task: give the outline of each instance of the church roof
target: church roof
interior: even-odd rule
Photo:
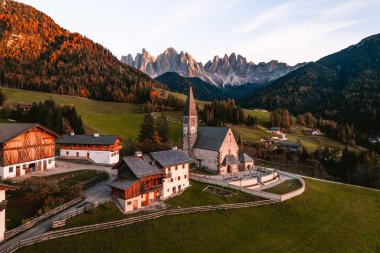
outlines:
[[[184,112],[184,116],[197,116],[196,106],[195,103],[193,95],[192,87],[190,85],[188,95],[186,101],[185,109]]]
[[[226,155],[224,159],[222,164],[225,165],[232,165],[239,164],[239,161],[238,160],[234,155],[230,154],[228,155]]]
[[[194,145],[194,149],[195,148],[218,151],[222,145],[229,130],[229,127],[200,127],[199,129],[198,127],[197,139]]]
[[[254,161],[250,156],[245,153],[240,153],[239,156],[239,160],[241,163],[252,162]]]

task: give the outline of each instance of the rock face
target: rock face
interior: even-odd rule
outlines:
[[[167,48],[165,52],[155,57],[151,55],[143,48],[142,53],[138,53],[134,59],[131,54],[121,57],[121,61],[144,72],[152,77],[156,77],[168,72],[175,72],[186,77],[197,77],[207,82],[221,86],[228,85],[239,85],[249,83],[267,83],[285,75],[290,72],[304,65],[305,64],[298,64],[294,66],[290,66],[285,63],[281,63],[277,61],[272,61],[265,63],[254,64],[253,62],[248,62],[243,56],[233,53],[229,56],[226,55],[222,58],[215,56],[212,61],[208,61],[205,65],[196,61],[189,53],[181,51],[179,54],[174,48]]]

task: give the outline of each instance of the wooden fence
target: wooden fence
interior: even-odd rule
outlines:
[[[65,226],[65,224],[66,220],[81,214],[92,209],[97,207],[102,204],[104,204],[113,200],[113,197],[111,196],[108,197],[103,199],[89,204],[75,210],[71,211],[68,213],[64,215],[63,215],[58,219],[52,223],[52,228],[56,228],[60,227]]]
[[[207,212],[212,211],[233,209],[259,206],[273,204],[279,201],[267,200],[260,200],[262,201],[249,202],[245,202],[233,204],[214,205],[208,206],[201,206],[195,207],[183,208],[164,210],[156,212],[150,214],[142,215],[121,220],[85,226],[72,228],[55,231],[47,232],[38,236],[19,241],[19,242],[11,246],[7,249],[1,252],[0,253],[12,253],[21,248],[30,245],[48,240],[69,236],[80,234],[88,232],[92,232],[102,230],[124,226],[134,223],[139,222],[146,221],[166,216],[180,215],[198,212]]]
[[[82,201],[82,196],[78,198],[74,199],[56,208],[38,217],[22,225],[11,230],[8,230],[5,232],[4,239],[7,240],[14,236],[31,228],[40,222],[64,210],[73,205]]]

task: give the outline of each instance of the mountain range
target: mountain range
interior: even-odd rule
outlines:
[[[302,67],[272,82],[257,92],[250,95],[244,99],[243,104],[247,107],[263,107],[267,109],[284,108],[288,108],[292,113],[297,114],[308,112],[312,112],[318,116],[346,123],[353,124],[357,130],[369,133],[374,133],[379,132],[380,128],[380,33],[364,39],[357,44],[351,46],[336,53],[326,56],[315,62],[309,63]]]
[[[198,62],[188,53],[182,51],[179,53],[173,48],[168,48],[161,54],[156,57],[152,56],[146,49],[142,49],[142,53],[138,53],[134,59],[131,54],[121,57],[122,62],[142,71],[148,75],[154,78],[168,72],[174,72],[186,77],[197,77],[208,83],[221,86],[230,85],[238,85],[250,83],[255,83],[259,84],[266,83],[275,80],[304,65],[303,63],[292,66],[276,61],[272,61],[265,63],[254,64],[253,62],[249,62],[243,56],[232,53],[229,57],[227,54],[222,58],[215,56],[212,61],[209,61],[205,64]]]

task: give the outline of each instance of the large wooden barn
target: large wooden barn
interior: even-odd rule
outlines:
[[[60,136],[48,128],[36,123],[0,123],[0,178],[2,179],[18,177],[35,171],[44,171],[55,167],[55,140]]]

